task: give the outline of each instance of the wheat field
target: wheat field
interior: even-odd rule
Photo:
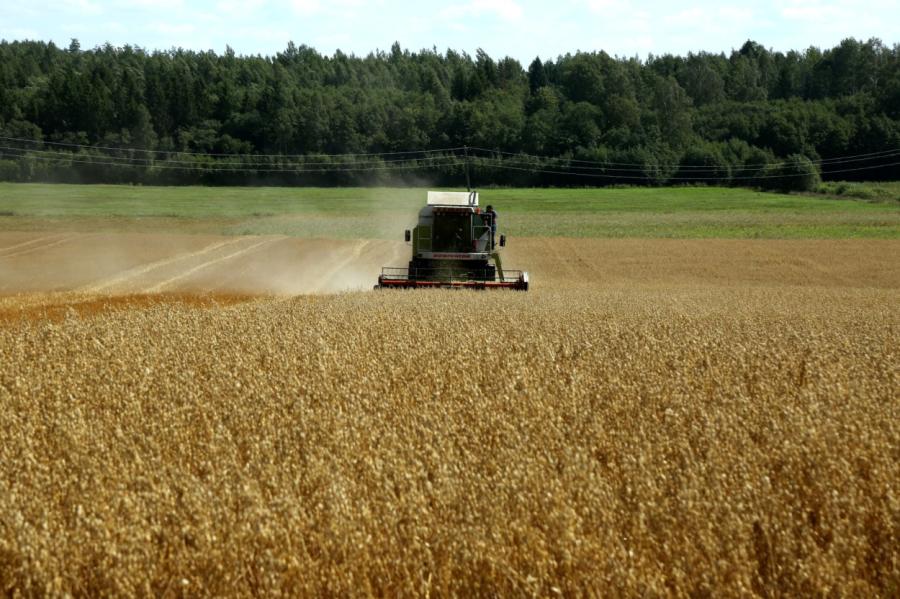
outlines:
[[[587,248],[570,241],[525,240],[510,254],[535,274],[533,292],[389,291],[314,295],[33,293],[0,298],[0,593],[17,595],[78,595],[232,596],[236,595],[529,596],[785,595],[896,596],[900,591],[900,281],[890,242],[795,242],[662,244],[642,240]],[[566,259],[579,246],[579,261]]]

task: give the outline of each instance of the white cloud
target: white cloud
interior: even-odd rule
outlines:
[[[845,27],[861,24],[865,24],[871,26],[886,19],[896,19],[898,6],[896,0],[868,0],[864,3],[860,3],[853,0],[788,0],[778,4],[778,14],[789,21],[813,21]]]
[[[723,6],[718,9],[717,12],[720,17],[737,22],[745,22],[754,18],[754,11],[750,8],[735,6]]]
[[[149,27],[150,30],[166,35],[183,35],[192,33],[197,29],[192,23],[180,23],[154,22]]]
[[[27,28],[17,28],[7,29],[5,28],[0,31],[0,39],[5,39],[9,41],[16,40],[38,40],[42,38],[36,30]]]
[[[459,4],[451,5],[443,9],[440,14],[443,18],[450,19],[458,19],[470,17],[480,17],[484,15],[492,15],[505,21],[516,21],[521,19],[523,15],[522,7],[514,0],[471,0],[464,4]]]
[[[677,26],[688,26],[707,19],[706,12],[698,7],[692,7],[664,17],[665,22],[670,25]]]
[[[83,15],[92,14],[100,14],[103,10],[99,2],[95,2],[91,0],[61,0],[59,3],[63,9],[72,12],[76,12]]]
[[[167,11],[182,8],[184,4],[183,0],[130,0],[129,6],[133,8],[148,9],[155,11]]]
[[[283,50],[291,38],[290,32],[285,29],[280,28],[248,26],[234,31],[240,39],[245,41],[250,40],[257,42],[258,46],[260,41],[264,47],[267,41],[269,44],[276,43],[273,48],[270,44],[269,54]]]
[[[791,2],[780,10],[782,16],[789,19],[808,21],[820,21],[829,20],[842,17],[845,12],[841,7],[832,5],[828,6],[822,5],[816,2]]]
[[[319,12],[322,8],[320,0],[291,0],[290,4],[293,11],[300,15],[311,15]]]
[[[216,5],[218,12],[224,16],[247,15],[252,15],[263,8],[266,4],[266,0],[221,0]]]
[[[663,17],[664,22],[671,27],[678,27],[676,38],[685,33],[701,36],[700,41],[724,33],[730,35],[738,28],[746,29],[750,25],[754,15],[751,9],[739,7],[721,7],[714,10],[710,10],[695,6]]]
[[[585,3],[587,7],[591,12],[603,14],[613,10],[620,10],[627,7],[627,3],[614,0],[586,0]]]
[[[346,53],[349,53],[348,45],[352,40],[352,36],[346,33],[336,33],[332,34],[320,35],[314,41],[315,47],[323,49],[325,51],[332,51],[340,49]]]
[[[121,23],[119,22],[107,22],[100,26],[105,31],[112,33],[121,34],[127,33],[130,30]]]

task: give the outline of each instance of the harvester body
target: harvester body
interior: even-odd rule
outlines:
[[[495,288],[528,290],[528,274],[521,271],[503,271],[496,247],[505,245],[505,236],[494,234],[493,214],[480,210],[478,192],[429,192],[426,204],[419,212],[418,223],[412,231],[406,231],[406,240],[412,244],[412,257],[407,268],[384,267],[376,288],[463,287],[482,289]]]

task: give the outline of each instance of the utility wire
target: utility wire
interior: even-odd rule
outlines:
[[[644,167],[645,165],[638,163],[603,161],[594,161],[545,156],[523,153],[518,153],[475,147],[469,147],[470,150],[496,155],[527,158],[533,158],[543,160],[554,160],[582,164],[608,166]],[[815,160],[809,160],[813,164],[821,165],[831,163],[852,162],[880,158],[888,158],[900,154],[900,147],[866,154],[861,154]],[[740,168],[749,170],[769,166],[779,167],[783,166],[796,165],[798,161],[786,161],[779,163],[766,163],[746,164]],[[713,170],[721,167],[712,167],[672,164],[659,164],[654,166],[661,168],[697,168],[703,170]],[[630,170],[628,169],[614,169],[618,170]]]
[[[613,175],[601,173],[592,173],[565,171],[513,166],[501,161],[495,164],[487,165],[496,168],[566,176],[574,176],[613,179],[622,179],[651,181],[655,178],[650,175],[639,176],[619,175]],[[730,177],[729,176],[713,177],[662,177],[667,183],[674,182],[713,181],[748,180],[788,178],[803,176],[795,173],[788,174]],[[829,171],[829,174],[862,171],[896,166],[900,166],[900,162]]]
[[[492,157],[498,155],[520,158],[531,158],[546,161],[565,162],[567,168],[589,169],[578,165],[594,165],[600,168],[609,166],[618,167],[638,167],[634,168],[611,169],[618,171],[641,171],[646,165],[640,163],[607,161],[595,161],[512,152],[469,146],[460,146],[427,150],[414,150],[374,153],[314,154],[238,154],[161,150],[153,150],[142,148],[127,148],[35,140],[20,138],[0,136],[0,140],[12,142],[96,150],[153,154],[213,157],[232,157],[258,159],[263,158],[302,158],[306,159],[347,157],[352,158],[377,157],[365,160],[355,160],[315,163],[321,165],[378,163],[377,156],[410,156],[416,154],[446,154],[469,150],[488,154]],[[876,152],[813,160],[809,162],[821,166],[851,162],[862,162],[879,158],[892,158],[900,154],[900,147]],[[784,162],[747,164],[730,168],[731,171],[753,170],[764,167],[777,167],[795,165],[797,161],[782,161]],[[658,164],[652,166],[665,169],[680,169],[712,172],[724,167],[711,167],[699,165]],[[242,166],[272,166],[267,162],[219,163],[222,164],[238,164]],[[153,158],[117,157],[110,158],[134,161],[149,161]],[[165,159],[167,163],[197,164],[191,161]],[[395,158],[381,162],[401,162],[410,159],[406,158]]]
[[[523,159],[505,158],[479,158],[483,161],[493,161],[497,163],[516,165],[522,168],[547,169],[575,174],[593,174],[610,178],[633,178],[641,179],[646,178],[647,167],[656,168],[663,168],[656,165],[648,165],[644,168],[614,168],[573,165],[559,165],[534,163]],[[744,171],[757,171],[761,169],[740,168],[724,165],[717,167],[710,167],[699,170],[688,171],[684,172],[678,169],[668,178],[672,180],[704,180],[777,178],[775,177],[796,176],[796,174],[778,175],[779,174],[740,175]],[[859,170],[870,170],[889,166],[895,163],[880,163],[866,166]],[[796,166],[798,163],[772,163],[769,167]],[[847,172],[854,169],[829,169],[825,174]],[[896,156],[887,156],[882,158],[900,157],[899,151]],[[847,161],[848,164],[855,161]],[[710,173],[721,173],[715,175]],[[627,175],[637,175],[632,177]]]
[[[219,157],[231,157],[252,156],[258,158],[270,158],[274,157],[289,158],[300,158],[309,156],[309,154],[276,154],[220,153],[162,150],[155,150],[140,148],[129,148],[101,146],[60,142],[33,140],[31,139],[0,136],[0,140],[16,142],[98,150],[127,151],[156,154],[162,153]],[[436,153],[463,150],[462,146],[457,147],[425,150],[416,150],[370,153],[317,154],[313,155],[324,157],[353,157],[402,155]]]
[[[64,155],[57,152],[0,146],[0,150],[18,153],[14,157],[21,159],[34,154],[42,154],[37,159],[57,164],[80,164],[100,166],[132,167],[165,170],[197,171],[205,173],[221,172],[234,173],[271,173],[320,174],[350,172],[414,170],[465,165],[455,153],[423,158],[394,159],[381,163],[375,161],[359,161],[271,165],[267,163],[232,163],[215,161],[210,163],[198,163],[190,161],[164,161],[146,165],[151,159],[117,157],[105,155],[94,156],[81,154]],[[496,168],[553,175],[651,181],[655,177],[641,169],[604,168],[574,165],[556,166],[543,164],[533,164],[522,159],[489,157],[479,157],[478,165]],[[728,174],[717,176],[674,175],[662,178],[669,182],[748,180],[771,179],[796,177],[800,175],[789,173],[748,176],[736,176]],[[866,166],[829,170],[828,174],[862,171],[897,166],[900,162],[894,162]],[[497,153],[510,156],[530,156],[537,159],[554,160],[554,158],[502,152]],[[876,159],[890,158],[900,150],[883,151]],[[249,168],[253,164],[261,164],[269,168]],[[185,163],[190,166],[172,165],[171,162]],[[859,158],[845,162],[856,162],[864,159]],[[791,165],[797,163],[785,162],[780,165]],[[145,164],[134,164],[135,160]]]
[[[102,154],[95,155],[83,153],[70,153],[72,157],[87,158],[99,158],[122,162],[134,162],[138,166],[153,166],[157,164],[176,164],[199,165],[208,164],[213,166],[266,167],[280,166],[289,167],[289,164],[278,165],[277,161],[262,162],[244,161],[234,162],[216,161],[208,163],[202,163],[195,160],[187,160],[143,158]],[[307,155],[300,166],[343,166],[376,165],[409,162],[415,160],[431,160],[445,156],[458,156],[454,154],[436,155],[431,155],[415,158],[395,158],[383,160],[374,159],[358,161],[349,160],[345,161],[331,161],[319,162],[315,159],[323,155]],[[27,152],[33,154],[48,155],[52,157],[65,157],[60,151],[46,150],[37,150],[7,146],[0,146],[0,150]],[[255,158],[255,155],[244,155],[250,158]]]
[[[432,159],[428,164],[413,163],[372,167],[330,168],[275,168],[261,169],[239,168],[218,168],[213,165],[174,166],[162,164],[147,165],[147,168],[165,170],[195,171],[203,173],[256,173],[321,174],[333,174],[355,172],[418,170],[459,166],[465,166],[456,155]],[[542,168],[538,165],[516,166],[522,162],[486,158],[479,164],[484,167],[563,176],[652,181],[653,175],[620,175],[604,173],[582,172],[558,169]],[[802,176],[797,174],[779,174],[775,175],[699,177],[663,177],[668,182],[751,180],[789,178]],[[141,167],[146,165],[86,160],[56,156],[39,158],[41,160],[63,165],[78,164],[101,166],[132,167]],[[900,162],[834,170],[829,172],[836,173],[853,172],[900,166]],[[16,148],[15,151],[27,152]],[[28,155],[22,155],[18,158],[23,158]]]
[[[202,163],[192,160],[142,158],[101,154],[97,155],[73,153],[70,158],[57,151],[24,149],[11,146],[0,146],[0,151],[21,152],[64,160],[81,159],[80,163],[101,164],[112,164],[123,163],[155,168],[173,168],[178,165],[189,165],[189,170],[211,170],[275,172],[325,172],[331,170],[366,170],[371,167],[376,170],[395,165],[399,166],[414,161],[457,159],[463,157],[456,153],[434,154],[416,158],[403,158],[333,161],[316,161],[322,155],[305,156],[305,160],[296,164],[280,164],[276,161],[260,162],[249,161],[229,162],[216,160],[209,163]],[[640,167],[614,167],[582,166],[591,161],[579,161],[519,153],[493,152],[498,155],[510,156],[502,161],[527,168],[540,168],[571,172],[580,171],[599,172],[610,178],[646,178],[645,170],[647,165]],[[743,179],[760,178],[760,176],[738,176],[729,174],[760,170],[749,166],[733,166],[723,165],[711,167],[684,165],[676,167],[672,178],[677,180],[700,179],[699,175],[727,170],[729,175],[718,175],[707,177],[708,180],[727,178]],[[834,165],[892,158],[900,155],[900,150],[882,151],[878,157],[873,154],[861,155],[870,157],[849,157],[841,163],[834,161]],[[535,164],[528,161],[528,157],[541,161],[563,163],[558,166],[553,164]],[[768,163],[769,168],[798,164],[796,162]],[[479,156],[478,160],[500,160],[493,156],[489,157]],[[658,168],[666,168],[665,165],[649,165]],[[869,169],[885,165],[871,165]],[[633,173],[638,177],[626,177]],[[251,159],[255,155],[244,155]],[[829,173],[842,171],[828,170]],[[324,167],[339,167],[330,169]]]
[[[86,160],[76,157],[70,158],[63,156],[38,156],[39,160],[61,165],[78,164],[121,167],[142,168],[165,170],[196,171],[206,173],[222,172],[231,173],[317,173],[322,174],[331,173],[375,171],[390,171],[411,170],[451,166],[460,163],[451,161],[457,161],[455,156],[429,159],[427,164],[411,161],[405,164],[369,167],[331,168],[306,168],[307,165],[295,167],[273,168],[252,168],[218,167],[214,164],[197,164],[190,166],[175,166],[163,164],[148,165],[106,161],[101,157],[91,160]],[[27,154],[15,156],[20,159],[27,158]],[[25,150],[15,149],[15,151],[26,152]]]

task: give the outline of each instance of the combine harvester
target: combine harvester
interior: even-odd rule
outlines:
[[[499,246],[505,246],[506,239],[502,234],[497,241],[492,234],[493,216],[478,207],[478,192],[428,192],[426,205],[420,210],[418,225],[411,231],[405,230],[405,240],[412,243],[412,258],[408,268],[383,267],[376,289],[393,288],[435,288],[506,289],[528,291],[529,283],[527,272],[504,270],[494,242],[499,241]]]

